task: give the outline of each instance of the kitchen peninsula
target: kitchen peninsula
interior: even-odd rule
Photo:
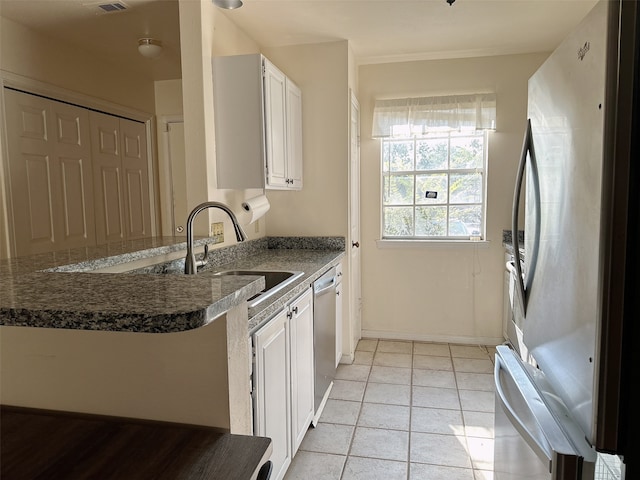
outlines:
[[[252,416],[249,392],[250,358],[249,333],[265,323],[287,302],[306,289],[329,266],[337,264],[344,255],[344,238],[297,238],[279,237],[260,239],[210,251],[208,271],[223,268],[264,269],[295,269],[305,274],[267,302],[248,310],[246,300],[264,288],[264,278],[260,276],[229,276],[132,273],[91,273],[121,264],[149,259],[179,258],[185,247],[184,242],[162,238],[73,251],[56,252],[0,261],[0,321],[2,404],[7,405],[210,426],[233,433],[252,434]],[[207,239],[199,239],[195,246],[204,244]]]

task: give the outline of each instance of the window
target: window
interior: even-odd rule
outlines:
[[[382,239],[440,240],[485,239],[487,140],[487,130],[495,129],[496,94],[480,94],[382,100],[376,100],[373,122],[373,138],[381,138],[382,206]]]
[[[486,179],[486,132],[474,131],[455,131],[435,132],[413,137],[389,138],[382,139],[382,238],[445,239],[468,239],[472,237],[484,238],[484,222]]]

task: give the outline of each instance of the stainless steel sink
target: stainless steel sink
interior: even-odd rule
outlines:
[[[262,270],[225,270],[211,274],[215,276],[240,275],[265,276],[265,288],[256,295],[248,299],[248,307],[252,308],[269,298],[302,276],[305,272],[298,271]]]
[[[271,297],[278,292],[302,276],[305,273],[301,271],[277,270],[264,270],[230,269],[217,272],[210,268],[204,268],[198,271],[200,275],[223,276],[237,276],[241,275],[258,276],[263,276],[265,279],[265,288],[259,293],[248,299],[248,307],[252,308]],[[152,263],[147,259],[142,266],[139,262],[135,262],[135,267],[133,268],[128,264],[105,268],[101,270],[93,270],[97,272],[119,273],[124,272],[140,274],[184,275],[184,258],[164,262]]]

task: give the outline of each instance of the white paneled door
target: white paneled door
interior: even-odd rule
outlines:
[[[349,320],[350,332],[349,339],[351,343],[349,353],[353,355],[358,341],[361,336],[361,278],[360,219],[360,117],[359,104],[355,95],[351,91],[350,122],[350,154],[349,187],[350,194],[349,205],[349,223],[350,227],[348,251],[350,251],[349,262],[350,302],[350,316]]]
[[[96,236],[99,244],[118,240],[142,238],[150,235],[150,211],[145,124],[98,112],[92,111],[90,115],[96,213]]]
[[[125,220],[125,230],[126,238],[133,239],[151,236],[151,224],[150,201],[147,156],[146,127],[143,123],[125,119],[120,119],[120,131],[122,143],[123,192],[124,196]]]
[[[5,108],[9,165],[9,174],[15,249],[17,255],[45,252],[56,249],[79,247],[95,244],[94,213],[90,140],[88,111],[79,107],[50,100],[5,88]]]
[[[8,160],[11,238],[16,256],[106,243],[112,241],[152,236],[152,228],[147,139],[145,123],[95,111],[79,106],[5,87],[4,92]]]

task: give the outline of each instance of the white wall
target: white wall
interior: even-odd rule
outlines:
[[[303,123],[303,189],[299,191],[267,191],[271,206],[268,216],[267,234],[271,236],[287,235],[314,236],[337,235],[346,236],[347,231],[348,173],[348,114],[349,110],[348,77],[348,43],[344,41],[266,49],[262,53],[297,84],[302,89]]]
[[[547,57],[547,53],[536,54],[368,65],[359,67],[359,97],[361,105],[361,171],[363,306],[363,336],[414,339],[433,341],[488,344],[500,342],[502,337],[503,260],[502,231],[511,227],[510,214],[514,183],[526,121],[527,83],[529,77]],[[410,97],[494,90],[497,96],[497,130],[489,135],[487,202],[487,244],[432,245],[409,248],[380,248],[376,242],[380,237],[380,142],[371,138],[372,110],[376,98]]]
[[[153,94],[153,83],[149,80],[115,67],[74,46],[43,35],[0,16],[2,40],[0,44],[2,51],[2,70],[40,81],[55,86],[145,112],[153,112],[154,103]]]
[[[214,55],[228,55],[258,52],[258,46],[248,35],[238,28],[217,8],[210,2],[195,2],[187,0],[180,0],[180,20],[182,59],[182,95],[185,135],[185,159],[187,183],[189,187],[187,193],[187,205],[189,210],[204,201],[218,201],[224,203],[237,213],[241,212],[241,204],[246,199],[262,193],[262,190],[253,189],[243,190],[226,190],[217,188],[215,156],[213,85],[211,60]],[[207,235],[209,231],[209,223],[221,221],[225,222],[225,242],[215,246],[219,247],[236,243],[231,222],[227,215],[219,210],[208,209],[208,217],[203,211],[194,224],[195,235]],[[250,239],[265,236],[265,222],[262,218],[258,223],[244,228]]]

